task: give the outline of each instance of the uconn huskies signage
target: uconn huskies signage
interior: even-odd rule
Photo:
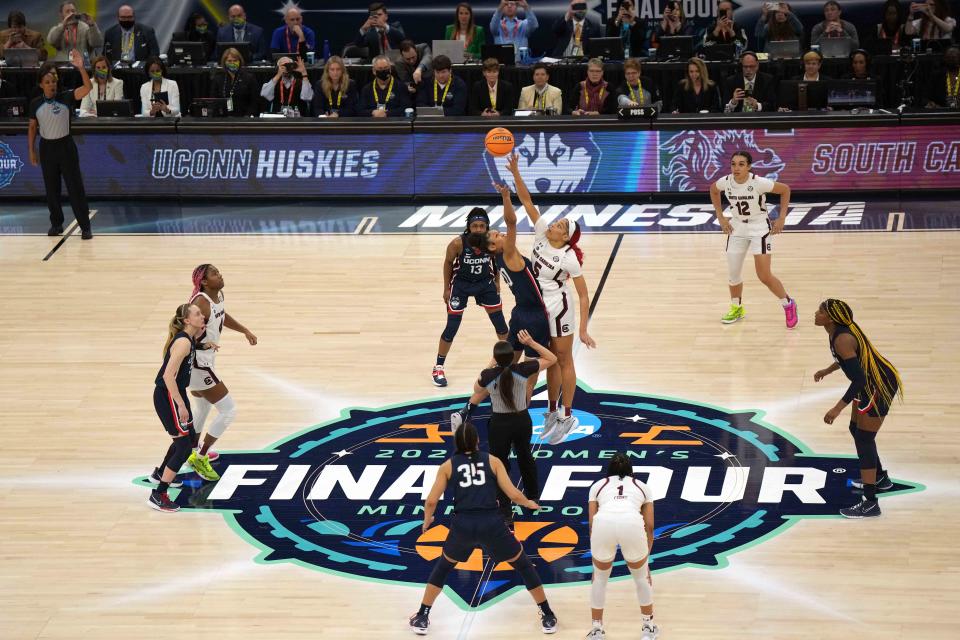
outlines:
[[[656,537],[650,566],[655,573],[691,566],[722,568],[728,556],[785,531],[802,518],[836,516],[838,507],[851,502],[849,482],[859,476],[854,456],[815,454],[793,437],[763,422],[761,411],[734,412],[688,401],[580,388],[576,404],[581,426],[557,447],[541,442],[541,408],[535,403],[533,448],[541,484],[540,512],[516,509],[516,532],[546,586],[589,581],[592,573],[587,522],[587,488],[602,475],[616,450],[627,451],[637,476],[652,488],[656,502]],[[442,498],[433,526],[422,532],[422,506],[440,465],[453,451],[449,415],[464,405],[465,396],[370,409],[350,409],[331,422],[311,427],[259,451],[222,453],[218,467],[222,477],[215,485],[188,480],[174,499],[181,507],[220,513],[237,533],[259,548],[258,563],[287,562],[358,579],[423,586],[447,536],[453,504]],[[476,552],[452,572],[445,593],[461,607],[486,607],[523,588],[515,571]],[[489,405],[482,405],[476,420],[484,442]],[[921,490],[919,484],[897,481],[892,494]],[[615,565],[613,576],[626,575],[626,566]]]

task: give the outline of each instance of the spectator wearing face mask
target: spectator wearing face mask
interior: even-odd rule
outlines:
[[[124,99],[124,83],[119,79],[113,77],[109,61],[105,56],[98,56],[91,63],[93,74],[92,90],[82,100],[80,106],[80,117],[96,117],[96,103],[102,101],[116,101]]]
[[[145,64],[148,80],[141,86],[140,93],[142,109],[140,115],[154,117],[175,117],[180,115],[179,87],[176,81],[165,77],[166,73],[166,66],[159,57],[147,59]]]
[[[267,103],[266,113],[282,113],[288,109],[294,109],[302,115],[308,114],[308,107],[314,96],[312,87],[307,77],[307,73],[301,57],[294,61],[290,57],[284,56],[277,60],[277,71],[274,77],[262,85],[260,95]]]
[[[264,60],[268,54],[263,29],[255,24],[248,22],[244,7],[236,3],[228,9],[228,23],[224,25],[218,30],[216,38],[217,42],[245,42],[250,44],[252,60]]]
[[[240,52],[234,48],[226,48],[221,56],[220,68],[214,75],[212,81],[212,97],[226,99],[227,103],[227,115],[233,117],[246,117],[258,115],[260,110],[260,98],[256,78],[244,68],[244,60]]]
[[[406,108],[411,107],[411,103],[408,92],[393,74],[391,61],[384,54],[374,58],[372,64],[374,75],[373,81],[365,86],[361,91],[358,115],[378,118],[403,116]]]
[[[467,96],[467,88],[465,82],[452,74],[452,66],[450,58],[444,55],[439,55],[433,58],[431,76],[421,83],[417,95],[417,106],[443,106],[445,116],[461,116],[466,115]]]
[[[141,24],[136,21],[134,9],[129,5],[123,5],[119,7],[117,15],[118,23],[107,30],[104,34],[104,46],[103,53],[111,62],[121,61],[131,63],[138,61],[144,61],[151,57],[159,57],[159,48],[155,32],[151,27]]]
[[[210,61],[215,59],[216,51],[216,39],[205,16],[199,12],[194,12],[189,17],[185,26],[185,32],[187,36],[187,41],[194,42],[199,42],[203,44],[204,54],[204,59]]]

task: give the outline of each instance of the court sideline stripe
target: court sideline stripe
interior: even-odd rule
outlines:
[[[58,243],[54,246],[42,260],[43,261],[48,261],[78,228],[78,224],[76,220],[73,220],[67,227]],[[90,220],[92,221],[98,210],[91,210],[89,216]]]
[[[592,318],[601,294],[618,252],[625,234],[621,232],[617,238],[596,290],[594,297],[592,298],[588,316],[588,320]]]

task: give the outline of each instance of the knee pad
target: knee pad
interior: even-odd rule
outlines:
[[[453,341],[456,335],[462,320],[462,313],[454,314],[448,312],[446,325],[441,337],[442,340],[449,343]]]
[[[857,429],[854,435],[854,439],[859,460],[862,469],[874,469],[877,465],[878,454],[875,440],[876,436],[876,432]]]
[[[192,449],[190,436],[183,436],[174,439],[174,450],[172,454],[168,459],[167,466],[177,473],[190,456]]]
[[[629,568],[630,572],[636,587],[639,602],[641,606],[651,606],[653,603],[653,593],[652,586],[647,578],[648,574],[648,567],[645,565],[638,569]]]
[[[742,283],[742,274],[743,264],[746,254],[747,253],[732,253],[728,252],[726,255],[727,257],[728,269],[728,281],[731,286],[735,286]]]
[[[488,314],[498,336],[499,335],[504,335],[508,333],[508,328],[502,309],[489,314]]]
[[[539,577],[534,566],[524,552],[521,552],[521,555],[514,561],[509,564],[519,573],[528,591],[535,589],[542,586],[542,582]]]
[[[434,566],[428,580],[428,584],[435,586],[442,589],[451,570],[454,568],[455,564],[451,562],[441,554],[441,555],[437,562]]]
[[[596,609],[604,609],[605,605],[605,599],[607,584],[612,571],[612,567],[607,569],[600,569],[595,566],[593,568],[593,577],[591,587],[591,608]]]
[[[228,426],[235,420],[236,414],[236,406],[230,393],[213,405],[218,409],[218,416],[211,423],[207,429],[207,433],[211,436],[218,439],[222,436]]]

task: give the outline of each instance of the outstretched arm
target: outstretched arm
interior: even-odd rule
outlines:
[[[531,195],[524,182],[519,172],[518,159],[518,154],[513,154],[506,164],[514,179],[516,191],[519,199],[534,226],[540,217],[540,211],[534,206]]]
[[[241,333],[246,337],[250,345],[257,345],[257,337],[229,314],[225,314],[224,323],[225,327]]]
[[[503,184],[494,183],[494,188],[501,194],[503,203],[504,215],[504,221],[507,227],[503,251],[503,257],[504,261],[509,268],[514,271],[520,271],[523,267],[523,260],[516,246],[517,230],[517,218],[515,209],[512,203],[510,188]]]

